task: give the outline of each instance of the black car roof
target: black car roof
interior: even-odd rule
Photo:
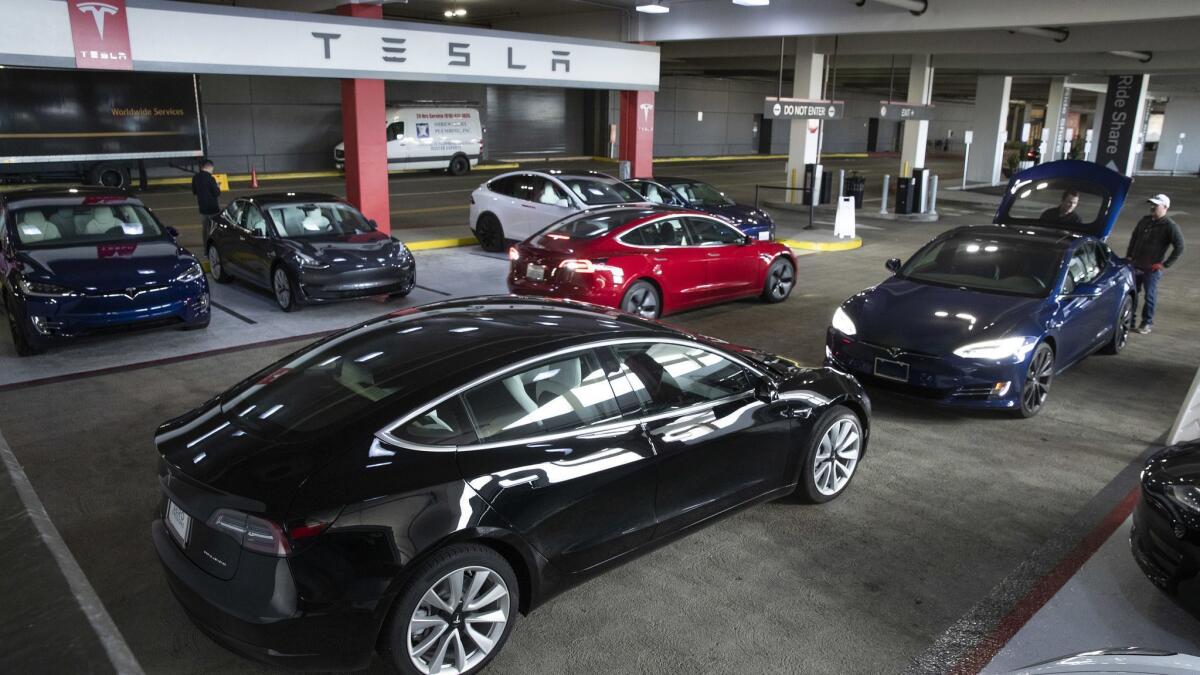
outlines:
[[[140,199],[128,191],[120,188],[96,187],[84,187],[33,187],[14,190],[0,195],[0,199],[12,206],[24,201],[36,201],[52,199],[81,199],[100,197],[107,197],[141,203]]]
[[[258,204],[292,204],[297,203],[301,204],[319,202],[345,202],[343,198],[328,193],[310,192],[271,192],[267,193],[258,193],[243,198]]]

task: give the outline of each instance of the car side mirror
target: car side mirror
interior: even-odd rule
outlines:
[[[563,208],[568,208],[570,205],[569,200],[561,198],[556,201],[556,206]]]
[[[748,234],[744,234],[739,244],[744,246],[752,244],[756,240],[752,236]]]
[[[178,239],[179,233],[176,228],[171,226],[166,226],[165,231],[174,239]]]
[[[775,384],[765,377],[759,380],[755,388],[755,397],[759,400],[765,403],[770,403],[776,401],[779,396],[778,389]]]
[[[885,267],[890,271],[894,273],[898,273],[901,268],[902,264],[900,258],[889,258],[885,263]]]
[[[378,229],[378,225],[375,219],[368,219],[368,221],[367,221],[369,225],[372,230],[376,230]]]

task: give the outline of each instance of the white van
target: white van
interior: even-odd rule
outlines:
[[[478,108],[463,107],[407,106],[386,108],[386,128],[388,169],[445,169],[453,175],[462,175],[478,164],[483,148],[482,127]],[[334,160],[338,169],[344,169],[344,143],[338,143],[334,150]]]

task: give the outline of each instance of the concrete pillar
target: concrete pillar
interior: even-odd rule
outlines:
[[[789,187],[799,187],[803,185],[805,163],[816,163],[819,138],[819,126],[817,120],[791,120],[786,180]],[[814,38],[802,37],[796,39],[795,72],[792,97],[803,99],[820,99],[824,64],[824,55],[816,52],[816,42]],[[796,201],[796,193],[789,190],[789,201]]]
[[[968,182],[996,185],[1000,183],[1001,169],[1012,80],[1012,76],[987,75],[978,77],[975,100],[975,111],[973,123],[974,138],[967,169]]]
[[[1043,161],[1052,161],[1065,158],[1063,147],[1065,140],[1066,120],[1070,105],[1071,91],[1066,85],[1066,78],[1062,77],[1051,78],[1046,113],[1044,138],[1046,142],[1045,150],[1043,154]]]
[[[620,91],[620,101],[618,159],[631,162],[631,177],[642,178],[650,178],[653,174],[653,159],[655,96],[654,91]]]
[[[390,209],[387,166],[385,93],[383,80],[354,78],[341,80],[343,129],[346,193],[348,201],[354,205],[369,219],[373,219],[382,233],[390,233]],[[382,19],[382,5],[350,4],[338,7],[339,14],[359,18]]]
[[[901,158],[901,176],[911,175],[912,168],[924,167],[929,123],[927,120],[911,120],[903,122],[903,136]],[[934,70],[930,65],[930,54],[915,54],[911,56],[907,102],[923,105],[928,105],[931,101],[931,96]]]
[[[1154,170],[1172,170],[1185,173],[1194,174],[1200,166],[1200,95],[1190,94],[1173,94],[1165,107],[1163,128],[1158,151],[1155,158]],[[1182,145],[1182,154],[1177,155],[1175,151],[1177,145]],[[1184,138],[1180,139],[1180,134],[1184,134]]]
[[[1096,93],[1096,101],[1091,128],[1091,139],[1089,149],[1085,156],[1086,161],[1095,161],[1099,144],[1103,118],[1103,110],[1106,96],[1106,92]],[[1085,143],[1087,143],[1086,138],[1086,131],[1085,134]]]

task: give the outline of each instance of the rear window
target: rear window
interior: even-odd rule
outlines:
[[[13,209],[10,216],[17,242],[24,248],[81,245],[142,240],[162,237],[164,233],[158,223],[145,207],[139,204],[116,201],[92,204],[54,204]]]
[[[584,203],[590,205],[633,203],[645,201],[644,197],[630,187],[619,181],[609,178],[595,178],[559,177],[560,181],[564,184]]]
[[[1091,231],[1106,213],[1110,195],[1094,184],[1060,179],[1051,179],[1042,181],[1029,181],[1017,184],[1011,187],[1013,199],[1007,211],[1001,214],[996,222],[1033,225],[1066,229],[1077,231]]]
[[[630,209],[606,213],[592,214],[587,213],[565,219],[549,227],[543,234],[551,236],[558,235],[581,240],[594,239],[620,228],[631,222],[654,214],[656,212],[642,209]]]

